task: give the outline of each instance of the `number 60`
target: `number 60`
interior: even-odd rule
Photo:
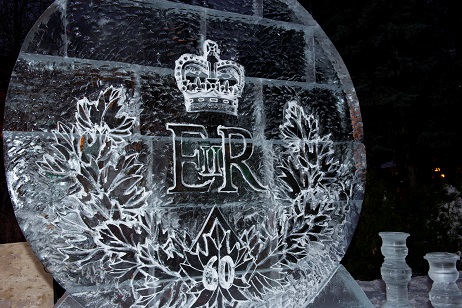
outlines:
[[[218,268],[213,267],[218,258],[217,256],[212,256],[204,268],[202,280],[205,289],[212,291],[216,290],[219,284],[223,289],[229,289],[232,285],[233,281],[235,277],[235,264],[231,257],[228,255],[221,258],[218,262]]]

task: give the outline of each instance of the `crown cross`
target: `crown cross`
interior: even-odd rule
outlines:
[[[203,56],[188,54],[183,54],[179,59],[175,61],[175,77],[178,87],[183,94],[185,105],[187,112],[215,112],[229,114],[237,116],[238,104],[238,99],[241,95],[244,87],[244,68],[239,64],[233,61],[220,59],[220,50],[217,43],[210,40],[205,40],[203,47]]]

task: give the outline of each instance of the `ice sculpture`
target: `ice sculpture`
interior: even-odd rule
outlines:
[[[4,132],[7,179],[17,218],[27,239],[44,265],[72,296],[72,306],[97,307],[263,307],[267,306],[300,307],[308,305],[335,273],[354,232],[362,203],[365,171],[365,156],[359,107],[348,72],[332,44],[309,14],[296,1],[141,1],[137,0],[97,1],[57,0],[43,15],[28,35],[14,69],[7,98]],[[347,281],[349,277],[342,272],[336,281]]]
[[[433,282],[431,290],[429,294],[429,298],[433,306],[437,308],[442,307],[462,307],[462,293],[457,286],[456,282],[459,277],[459,273],[456,267],[456,263],[460,258],[460,256],[454,253],[440,252],[431,252],[433,253],[428,253],[423,257],[429,262],[429,271],[428,273]]]
[[[386,295],[387,301],[384,307],[388,308],[395,307],[411,307],[408,297],[408,285],[411,280],[412,270],[406,263],[405,259],[408,253],[406,242],[407,237],[409,237],[409,233],[401,232],[380,232],[379,235],[382,239],[382,244],[381,251],[384,257],[384,261],[381,270],[382,279],[386,282]]]

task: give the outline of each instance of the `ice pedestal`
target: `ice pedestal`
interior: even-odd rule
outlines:
[[[79,303],[73,296],[66,292],[54,306],[54,308],[84,308],[84,306]]]
[[[306,307],[309,308],[334,308],[339,307],[343,308],[350,307],[372,308],[374,307],[364,292],[361,288],[345,268],[341,265],[339,265],[330,278],[325,284],[313,302]],[[53,308],[84,308],[84,306],[79,303],[78,298],[79,294],[73,296],[66,292],[62,298],[57,303]],[[88,294],[80,294],[84,296],[88,296]]]
[[[362,307],[366,308],[370,307],[374,307],[364,292],[361,288],[345,268],[341,264],[327,283],[317,296],[312,304],[308,305],[308,308],[316,308],[353,307]]]

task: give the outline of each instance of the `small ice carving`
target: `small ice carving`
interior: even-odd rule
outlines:
[[[456,268],[456,262],[461,258],[457,254],[442,252],[435,252],[431,253],[427,253],[424,258],[428,261],[430,267],[428,272],[429,276],[433,281],[432,288],[429,294],[430,300],[434,308],[444,308],[442,307],[451,308],[462,307],[462,293],[457,286],[456,282],[459,277],[459,273]]]
[[[408,283],[410,282],[412,273],[411,268],[406,263],[405,259],[408,253],[408,250],[406,246],[406,238],[409,237],[409,233],[399,232],[380,232],[379,234],[383,242],[381,249],[385,259],[381,268],[381,275],[386,284],[386,291],[387,301],[384,307],[411,307],[408,297]]]

